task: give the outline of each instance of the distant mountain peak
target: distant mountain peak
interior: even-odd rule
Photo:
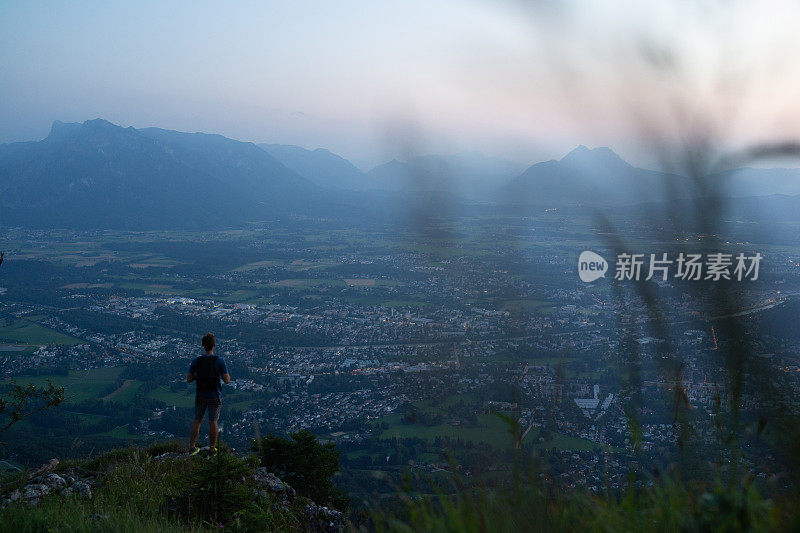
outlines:
[[[121,128],[121,126],[112,123],[104,119],[100,118],[90,119],[84,121],[83,125],[93,127],[91,126],[98,127],[96,126],[108,127]]]
[[[0,153],[0,223],[29,224],[36,227],[129,228],[220,227],[306,208],[308,193],[314,190],[308,181],[253,145],[214,135],[193,134],[150,128],[140,130],[116,125],[101,118],[78,123],[53,122],[50,133],[45,140],[20,143]],[[213,197],[216,205],[213,213],[198,208],[208,197]]]
[[[82,123],[76,122],[67,123],[57,120],[53,122],[50,132],[47,138],[51,140],[56,139],[61,139],[78,134],[92,134],[108,132],[136,132],[135,128],[131,127],[125,128],[103,119],[98,118],[96,119],[87,120]]]
[[[397,168],[408,169],[411,165],[407,162],[401,161],[396,158],[394,158],[389,161],[377,165],[370,170],[369,173],[373,173],[381,169],[393,168]]]
[[[317,185],[326,188],[338,188],[354,190],[363,189],[367,184],[364,174],[347,160],[325,148],[308,149],[295,145],[267,144],[258,144],[259,148],[278,160],[283,165]]]
[[[97,118],[98,119],[85,120],[82,124],[78,124],[79,128],[80,129],[87,132],[116,132],[128,130],[129,131],[135,131],[133,127],[126,128],[103,119]]]
[[[625,161],[621,157],[608,147],[599,147],[591,149],[586,146],[581,144],[564,156],[560,161],[562,163],[584,165],[611,164],[616,165],[631,166]]]
[[[55,138],[70,134],[75,132],[79,130],[83,126],[79,123],[67,123],[57,120],[55,120],[52,125],[49,133],[47,138]]]

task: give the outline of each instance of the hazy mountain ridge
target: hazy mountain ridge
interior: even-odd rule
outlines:
[[[385,190],[436,191],[446,191],[465,199],[486,201],[497,189],[522,171],[524,165],[498,158],[486,156],[479,152],[464,151],[450,155],[427,155],[417,156],[405,162],[393,160],[372,169],[367,173],[373,188]]]
[[[353,190],[362,190],[370,187],[366,175],[349,161],[323,148],[310,150],[294,145],[268,144],[261,143],[257,145],[288,168],[320,187],[327,188],[337,188]]]
[[[315,216],[348,216],[391,217],[421,201],[531,206],[620,206],[696,198],[699,193],[688,178],[634,167],[608,148],[576,148],[561,159],[537,163],[520,172],[522,165],[470,151],[447,156],[435,155],[418,156],[406,162],[393,160],[364,173],[345,159],[325,149],[309,150],[291,145],[257,145],[211,134],[179,132],[157,128],[124,128],[100,119],[77,123],[54,122],[50,134],[44,140],[0,145],[0,225],[97,229],[212,228],[238,226],[249,221],[265,220],[293,213]],[[752,205],[769,214],[772,204],[783,213],[800,203],[800,170],[744,168],[709,177],[719,194],[729,198],[761,198],[736,205]]]
[[[618,206],[689,199],[709,195],[727,198],[747,198],[800,195],[800,169],[778,168],[749,168],[735,169],[708,176],[704,188],[700,188],[688,177],[635,167],[625,161],[609,148],[603,147],[591,149],[580,145],[559,160],[552,160],[534,164],[501,188],[496,200],[500,203],[515,205],[567,205]]]
[[[0,224],[46,227],[119,228],[208,227],[244,222],[253,217],[262,217],[265,209],[284,211],[295,203],[303,201],[303,193],[311,187],[307,181],[282,165],[251,143],[243,143],[218,136],[173,132],[165,130],[125,128],[97,119],[78,124],[55,123],[48,137],[40,141],[4,145],[0,150]]]
[[[672,184],[679,197],[691,197],[688,179],[680,176],[634,167],[623,160],[609,148],[590,149],[581,145],[559,160],[552,160],[534,164],[504,186],[497,197],[498,202],[512,204],[571,205],[585,204],[603,206],[623,205],[655,200],[660,197],[668,183]]]

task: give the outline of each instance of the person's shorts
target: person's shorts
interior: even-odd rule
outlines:
[[[195,402],[195,420],[202,420],[204,416],[206,409],[208,409],[209,421],[216,422],[219,418],[221,407],[221,398],[206,398],[196,397]]]

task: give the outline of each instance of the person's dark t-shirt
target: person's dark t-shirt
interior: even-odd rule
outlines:
[[[209,392],[205,392],[197,390],[196,393],[199,398],[209,399],[220,398],[222,397],[222,386],[221,378],[223,375],[228,373],[224,359],[220,357],[217,357],[215,368],[217,375],[217,383],[216,392],[213,391]],[[198,366],[198,362],[201,358],[214,357],[214,355],[209,355],[203,352],[203,354],[194,359],[189,368],[189,373],[196,377]]]

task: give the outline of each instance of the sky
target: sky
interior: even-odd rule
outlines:
[[[122,125],[218,133],[241,140],[328,148],[364,167],[417,153],[450,153],[471,149],[525,163],[559,157],[576,145],[611,146],[629,160],[647,162],[650,137],[678,139],[705,127],[729,145],[800,136],[800,108],[797,104],[800,45],[795,35],[800,9],[789,2],[681,2],[550,0],[519,2],[500,0],[336,0],[259,1],[255,2],[156,1],[50,2],[0,0],[0,143],[45,138],[54,119],[69,122],[100,118]]]

